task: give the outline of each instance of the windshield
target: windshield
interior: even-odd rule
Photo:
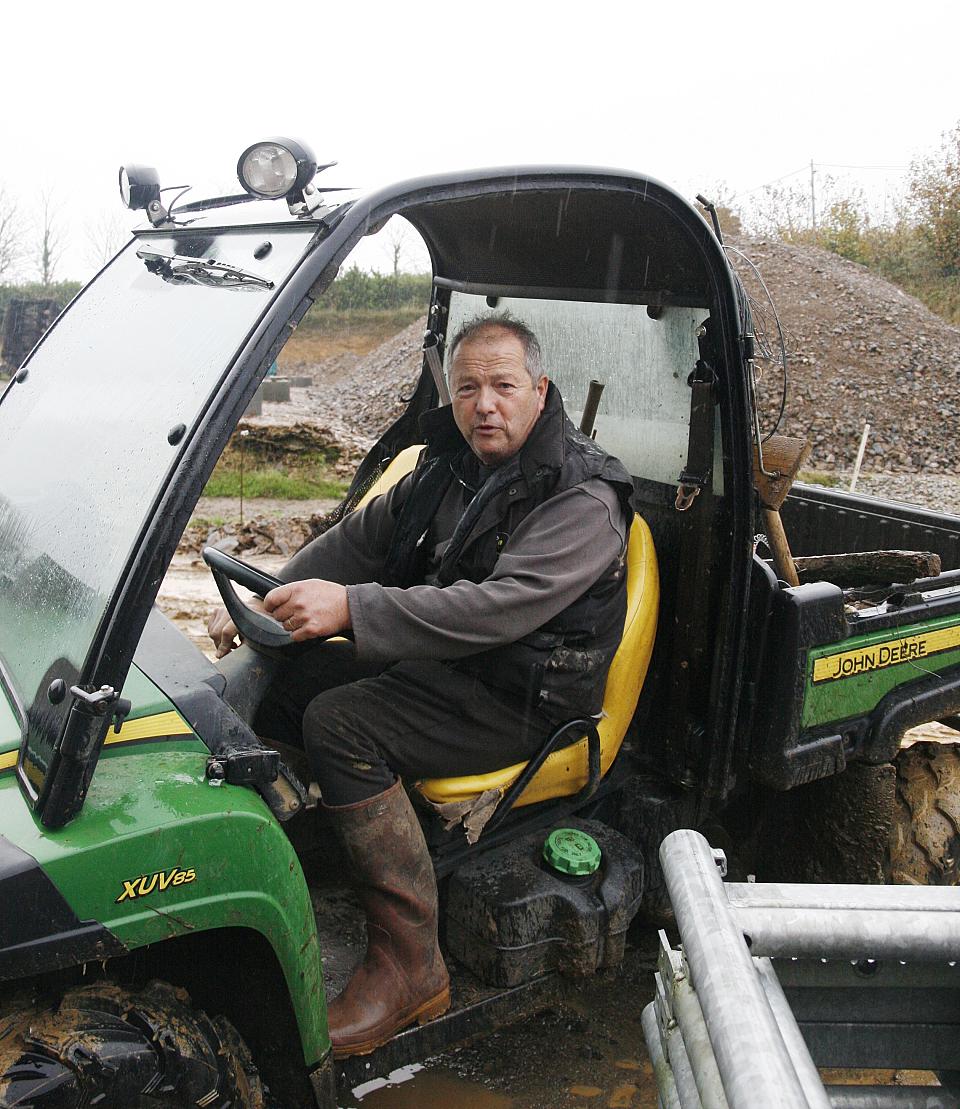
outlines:
[[[214,234],[149,234],[135,240],[73,304],[29,361],[25,381],[12,383],[0,404],[0,658],[6,679],[47,753],[59,734],[72,698],[48,697],[51,680],[62,678],[67,687],[77,680],[91,642],[137,536],[191,428],[240,347],[306,249],[313,233],[311,228],[262,229]],[[203,259],[197,272],[156,259],[158,255]],[[211,261],[256,277],[226,284],[216,279],[225,272]],[[31,777],[43,777],[46,759],[41,755]]]

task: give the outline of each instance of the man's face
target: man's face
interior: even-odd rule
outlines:
[[[512,457],[524,444],[544,406],[548,382],[544,375],[534,387],[525,365],[523,346],[517,337],[503,328],[489,327],[460,342],[453,359],[450,376],[453,415],[458,428],[473,451],[485,466],[495,467]]]

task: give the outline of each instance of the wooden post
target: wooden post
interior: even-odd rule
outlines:
[[[869,423],[865,423],[857,455],[854,469],[849,488],[849,492],[854,492],[857,483],[863,460],[866,445],[871,426]]]

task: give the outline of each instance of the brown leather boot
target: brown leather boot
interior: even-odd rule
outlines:
[[[450,1002],[449,978],[437,941],[438,909],[437,888],[432,863],[413,807],[399,780],[388,790],[365,801],[345,806],[324,806],[344,847],[353,871],[353,880],[366,915],[368,941],[365,958],[340,995],[328,1007],[329,1030],[335,1059],[372,1052],[413,1021],[423,1024],[448,1010]]]

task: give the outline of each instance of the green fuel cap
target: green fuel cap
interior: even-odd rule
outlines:
[[[557,871],[566,875],[583,876],[593,874],[599,867],[601,859],[601,850],[596,841],[589,835],[579,830],[570,828],[560,828],[551,832],[544,843],[543,856],[546,862]]]

